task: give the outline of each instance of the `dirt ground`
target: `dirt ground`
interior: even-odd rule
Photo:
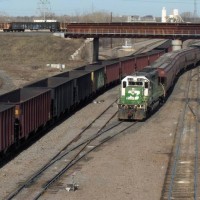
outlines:
[[[52,35],[44,34],[38,35],[40,34],[25,34],[9,33],[5,34],[1,33],[0,36],[0,44],[1,48],[0,55],[0,82],[2,90],[0,92],[2,93],[24,85],[25,83],[43,78],[48,77],[60,72],[60,69],[58,69],[47,67],[47,64],[65,64],[65,70],[70,70],[75,67],[84,65],[88,61],[81,60],[77,61],[71,60],[71,55],[80,47],[83,42],[83,39],[64,39],[60,37],[56,37]]]

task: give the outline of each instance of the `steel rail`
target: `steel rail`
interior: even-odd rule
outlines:
[[[155,41],[149,44],[148,44],[145,46],[139,49],[132,54],[130,55],[136,55],[140,53],[142,53],[147,49],[153,45],[154,45],[161,42],[160,40],[156,41]],[[163,41],[165,41],[164,38]]]
[[[195,146],[195,162],[194,179],[195,179],[194,184],[194,191],[195,189],[194,196],[194,200],[197,200],[198,196],[198,170],[199,166],[198,164],[199,158],[198,153],[199,155],[199,135],[198,137],[199,133],[199,117],[200,119],[199,113],[200,109],[199,111],[199,102],[198,102],[196,111],[196,115],[195,120],[196,118],[196,129]],[[199,93],[200,87],[200,73],[199,75],[200,71],[198,67],[198,75],[197,92],[197,99],[199,99],[200,97],[200,91]]]
[[[107,138],[92,148],[88,151],[84,153],[80,156],[79,156],[81,152],[83,152],[86,147],[93,141],[100,136],[98,135],[97,135],[86,144],[85,145],[81,150],[81,151],[76,154],[74,158],[74,159],[71,160],[69,164],[64,167],[61,171],[50,180],[49,181],[44,187],[42,191],[34,198],[34,200],[38,200],[52,184],[59,178],[68,170],[77,163],[84,157],[106,142],[112,139],[118,135],[122,133],[136,124],[138,123],[136,121],[135,123],[131,123],[130,125],[126,127],[122,130],[118,132],[117,132],[112,136]]]

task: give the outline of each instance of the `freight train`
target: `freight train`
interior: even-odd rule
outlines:
[[[91,64],[80,67],[75,70],[64,72],[57,75],[28,84],[21,88],[4,94],[0,96],[0,155],[4,154],[9,149],[13,149],[26,141],[31,136],[42,133],[40,131],[50,126],[51,126],[63,116],[73,111],[93,98],[98,94],[106,90],[110,87],[119,83],[121,79],[134,72],[142,69],[146,66],[151,64],[163,54],[171,50],[171,41],[167,40],[161,45],[150,52],[106,61]]]
[[[143,120],[147,118],[158,105],[164,101],[170,89],[174,84],[175,80],[180,73],[189,67],[193,67],[199,64],[200,58],[200,49],[195,46],[173,52],[167,53],[159,58],[154,62],[148,66],[139,71],[125,77],[121,82],[119,103],[118,104],[118,116],[119,120],[129,119],[134,120]]]

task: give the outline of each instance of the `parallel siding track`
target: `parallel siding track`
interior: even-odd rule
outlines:
[[[200,68],[198,67],[189,72],[187,79],[187,84],[185,88],[184,101],[184,106],[180,116],[179,121],[177,126],[175,142],[173,153],[169,164],[162,195],[161,199],[164,200],[166,199],[169,200],[175,199],[188,200],[194,199],[195,200],[200,198],[199,187],[199,157],[200,159],[199,150],[199,124],[200,116],[199,107],[200,91],[199,93],[200,85]]]

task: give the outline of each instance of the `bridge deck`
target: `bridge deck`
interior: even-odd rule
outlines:
[[[200,24],[188,23],[71,23],[67,25],[67,32],[65,33],[65,37],[80,37],[87,38],[92,37],[90,38],[108,37],[123,38],[121,37],[130,38],[142,37],[149,38],[159,38],[182,39],[200,39]]]

